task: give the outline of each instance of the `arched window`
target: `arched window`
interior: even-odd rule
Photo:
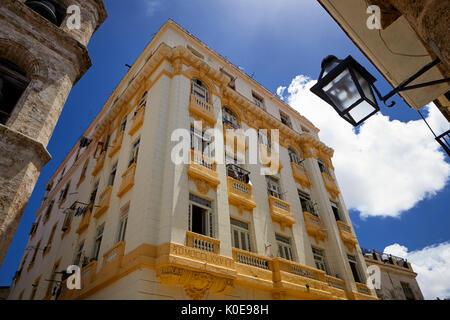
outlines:
[[[67,10],[64,5],[60,1],[50,0],[25,0],[25,5],[46,19],[57,26],[60,26],[64,19]]]
[[[237,118],[233,112],[234,111],[232,111],[226,107],[224,107],[223,110],[223,122],[231,126],[235,129],[239,129],[239,124]]]
[[[291,162],[296,163],[298,165],[304,166],[303,165],[303,161],[295,150],[291,147],[289,147],[288,150]]]
[[[208,103],[209,103],[209,91],[205,84],[201,81],[197,79],[193,78],[191,84],[191,93],[197,97]]]
[[[30,79],[27,77],[25,72],[21,70],[18,66],[8,60],[0,59],[0,124],[6,124],[15,106],[23,93],[30,82]]]

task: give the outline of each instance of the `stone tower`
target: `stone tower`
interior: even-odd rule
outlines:
[[[0,266],[3,261],[42,168],[51,158],[46,148],[66,100],[72,88],[91,66],[91,61],[86,47],[93,34],[106,18],[107,14],[102,0],[0,0],[0,165]]]

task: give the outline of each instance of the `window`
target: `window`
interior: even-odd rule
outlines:
[[[41,243],[41,239],[36,245],[34,248],[34,250],[32,258],[29,264],[30,265],[34,264],[37,254],[37,253],[40,248]]]
[[[85,243],[83,239],[79,244],[77,248],[77,249],[74,260],[74,265],[80,265],[83,254],[84,244]]]
[[[329,174],[327,167],[324,162],[320,159],[316,160],[318,161],[319,168],[322,173]]]
[[[42,201],[46,201],[51,190],[53,186],[53,182],[51,182],[46,185],[46,190],[43,196],[43,197]]]
[[[303,161],[295,150],[291,147],[290,148],[289,146],[288,151],[290,157],[290,161],[298,165],[304,166],[303,163]]]
[[[56,229],[58,223],[54,223],[56,224],[53,226],[46,245],[44,248],[43,253],[44,253],[48,252],[51,248],[51,246]]]
[[[137,163],[138,154],[139,150],[140,142],[140,138],[138,138],[136,142],[133,145],[131,150],[129,162],[128,166],[129,168],[132,164]]]
[[[282,200],[282,196],[280,187],[279,182],[280,181],[276,178],[271,176],[266,176],[267,187],[268,193],[269,195],[277,198],[281,200]]]
[[[239,124],[237,118],[233,112],[234,111],[232,111],[226,107],[225,107],[221,110],[223,110],[223,121],[224,123],[229,125],[235,129],[239,129]]]
[[[315,263],[317,269],[324,271],[328,274],[329,274],[326,260],[324,251],[313,247],[312,249]]]
[[[89,199],[89,205],[93,206],[95,202],[95,198],[97,198],[98,186],[100,182],[98,181],[97,181],[94,186],[94,188],[91,193],[91,197]]]
[[[252,91],[252,95],[254,103],[261,108],[265,109],[264,102],[263,98],[257,94],[253,92]]]
[[[56,262],[52,270],[50,277],[49,282],[46,293],[46,296],[50,296],[52,293],[53,287],[54,289],[54,285],[56,282],[56,277],[59,267],[59,262]]]
[[[276,239],[278,247],[278,256],[287,260],[294,261],[293,255],[292,252],[291,240],[290,239],[277,234],[276,235]]]
[[[28,85],[30,81],[26,76],[25,72],[24,72],[16,65],[4,59],[0,59],[0,124],[6,125],[6,124],[12,113],[18,101],[22,95]]]
[[[189,208],[189,231],[207,236],[213,238],[215,237],[214,215],[212,211],[212,202],[194,195],[190,194],[189,197],[190,201]]]
[[[44,222],[46,222],[49,218],[51,214],[52,208],[53,210],[54,202],[56,201],[52,200],[51,200],[48,206],[44,216]]]
[[[44,18],[52,23],[57,26],[60,26],[63,21],[66,14],[67,9],[58,1],[50,0],[28,0],[24,2],[28,7],[40,15]]]
[[[191,84],[191,93],[202,100],[208,103],[209,103],[209,91],[205,84],[201,81],[197,79],[193,78]]]
[[[70,228],[73,217],[77,208],[76,201],[70,208],[64,211],[65,217],[62,227],[62,231],[65,232]]]
[[[298,195],[301,203],[302,211],[304,212],[308,212],[316,216],[318,216],[313,203],[311,200],[310,195],[307,194],[299,190],[296,191],[298,191]]]
[[[128,216],[129,208],[129,204],[126,205],[126,206],[121,209],[120,220],[119,225],[119,229],[117,242],[125,241],[125,237],[127,225]]]
[[[337,203],[331,202],[331,205],[334,216],[336,221],[341,221],[338,205]]]
[[[70,186],[70,182],[68,182],[65,187],[60,193],[59,202],[63,202],[67,197]]]
[[[191,149],[200,152],[206,156],[208,157],[212,157],[212,151],[211,146],[213,141],[212,137],[211,137],[202,131],[197,129],[192,123],[191,125]]]
[[[29,236],[33,236],[36,232],[38,228],[40,219],[41,219],[41,216],[39,216],[36,222],[33,223],[30,230],[29,235]]]
[[[146,90],[142,96],[141,96],[138,107],[137,108],[135,114],[135,116],[137,112],[142,108],[146,106],[147,96],[148,92]]]
[[[109,178],[108,182],[108,186],[112,186],[114,183],[117,171],[117,167],[118,163],[115,163],[112,167]]]
[[[270,149],[271,147],[271,143],[270,136],[268,134],[267,130],[258,130],[259,139],[260,143],[266,146]]]
[[[120,125],[119,130],[119,134],[124,131],[125,131],[127,122],[127,116],[124,116],[124,117]]]
[[[82,181],[86,176],[86,172],[88,167],[89,161],[90,160],[86,160],[83,166],[80,177],[79,181]]]
[[[292,128],[292,126],[289,116],[280,111],[280,116],[281,122],[290,128]]]
[[[231,218],[230,222],[231,224],[231,230],[232,246],[239,249],[248,251],[252,251],[251,246],[250,234],[249,230],[249,226],[247,223]]]
[[[101,226],[97,228],[96,238],[95,238],[93,254],[92,259],[94,260],[98,260],[98,257],[100,250],[102,239],[103,238],[104,224],[101,225]]]
[[[350,255],[348,255],[348,259],[352,272],[355,282],[362,283],[361,280],[359,271],[356,259],[354,256]]]
[[[31,293],[30,296],[30,300],[34,300],[35,299],[38,288],[39,287],[40,277],[38,278],[33,282],[32,287]]]
[[[409,284],[404,282],[401,282],[401,284],[406,300],[416,300],[414,295]]]

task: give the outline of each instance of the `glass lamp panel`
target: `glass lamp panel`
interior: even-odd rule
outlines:
[[[349,115],[354,119],[356,123],[358,123],[374,111],[375,109],[371,104],[364,100],[356,106],[351,110],[349,111]]]
[[[331,100],[337,109],[342,112],[346,110],[361,98],[356,85],[354,82],[348,69],[346,69],[329,83],[322,88],[325,93]]]
[[[360,73],[355,70],[354,69],[355,74],[365,96],[368,99],[375,104],[377,103],[372,91],[370,83],[360,75]]]

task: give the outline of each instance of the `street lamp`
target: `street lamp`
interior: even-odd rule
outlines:
[[[380,109],[373,91],[375,79],[370,73],[350,56],[343,60],[340,60],[334,56],[330,55],[322,61],[322,69],[318,81],[311,89],[311,91],[332,106],[339,115],[354,126],[358,126],[371,116],[377,113]]]
[[[450,78],[446,78],[428,82],[412,85],[408,85],[426,72],[442,61],[438,58],[429,63],[384,96],[382,96],[375,86],[376,78],[354,59],[350,55],[342,61],[331,54],[323,59],[321,66],[321,72],[317,83],[310,89],[313,93],[332,106],[341,117],[355,127],[359,126],[367,119],[378,112],[380,109],[376,97],[386,105],[386,102],[396,94],[402,91],[410,90],[443,83],[450,82]],[[442,135],[437,136],[433,133],[438,141],[443,147],[450,157],[450,146],[447,140],[449,136],[449,130]],[[393,102],[386,107],[392,107],[396,104]]]

